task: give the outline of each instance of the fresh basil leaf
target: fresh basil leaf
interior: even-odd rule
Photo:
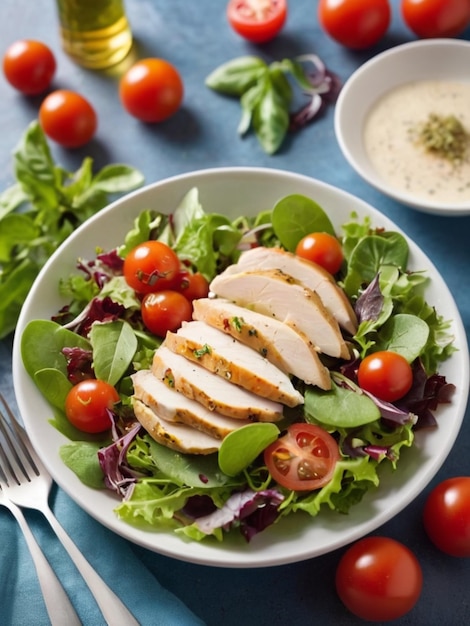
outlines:
[[[0,278],[0,338],[7,335],[15,329],[17,320],[25,299],[33,284],[39,270],[38,266],[28,257],[16,265],[9,271],[4,270],[5,274],[2,280]]]
[[[17,182],[4,190],[0,195],[0,221],[7,215],[19,207],[28,200],[28,196]]]
[[[234,59],[219,66],[205,79],[205,85],[214,90],[228,95],[237,96],[241,96],[244,92],[255,84],[267,70],[267,64],[260,58],[253,56],[243,56]]]
[[[265,82],[260,81],[244,92],[240,99],[240,102],[242,113],[237,130],[238,134],[242,136],[248,132],[252,124],[253,114],[261,99],[262,99],[265,88]]]
[[[92,346],[94,358],[93,361],[93,367],[95,374],[98,379],[103,380],[115,386],[128,369],[131,363],[138,346],[138,342],[130,323],[119,320],[114,322],[96,323],[93,324],[90,332],[90,341]]]
[[[0,239],[0,262],[8,263],[13,260],[12,254],[17,247],[23,245],[28,245],[36,238],[40,235],[40,230],[36,224],[26,215],[14,213],[6,216],[1,220]]]
[[[260,143],[267,154],[273,154],[278,150],[282,143],[289,127],[289,111],[283,98],[273,87],[269,87],[264,90],[263,95],[255,107],[253,112],[252,123],[254,131]]]
[[[281,243],[290,251],[294,252],[298,242],[305,236],[314,232],[326,232],[334,235],[335,231],[330,219],[320,205],[310,198],[300,194],[292,194],[286,196],[277,202],[273,209],[271,218],[274,230]]]

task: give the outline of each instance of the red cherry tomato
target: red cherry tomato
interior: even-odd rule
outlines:
[[[332,274],[336,274],[341,267],[344,257],[341,245],[337,238],[325,232],[312,233],[302,238],[297,245],[295,252],[297,255],[319,265]]]
[[[336,572],[336,590],[342,602],[355,615],[365,620],[374,621],[387,621],[399,618],[411,610],[419,598],[422,588],[422,572],[419,562],[411,551],[401,543],[389,538],[373,536],[361,540],[352,545],[342,556]]]
[[[165,60],[157,58],[149,58],[138,61],[122,77],[119,90],[121,101],[127,112],[141,121],[153,123],[163,121],[174,115],[181,105],[184,93],[183,81],[177,69],[170,63]]]
[[[109,412],[119,400],[119,395],[115,388],[105,381],[94,379],[87,379],[76,384],[69,392],[66,398],[65,405],[65,412],[68,419],[75,427],[84,432],[91,433],[99,433],[108,430],[112,424]]]
[[[338,445],[335,439],[328,433],[318,426],[304,423],[295,423],[288,427],[286,435],[282,436],[264,450],[264,461],[272,478],[281,486],[294,491],[308,491],[320,488],[331,480],[336,464],[340,457]]]
[[[209,283],[201,273],[197,272],[195,273],[183,271],[176,279],[174,289],[182,294],[191,302],[196,299],[208,297],[209,292]]]
[[[180,327],[183,321],[190,321],[192,316],[192,306],[188,299],[180,293],[175,291],[168,290],[144,295],[141,306],[142,319],[147,329],[160,337],[164,337],[168,331],[175,331]]]
[[[454,37],[462,33],[470,23],[470,0],[402,0],[401,5],[401,12],[404,20],[407,25],[414,34],[421,38],[448,37]]]
[[[56,60],[50,48],[40,41],[36,41],[32,39],[23,39],[12,44],[7,50],[3,58],[3,71],[8,82],[16,89],[27,95],[36,95],[44,92],[50,85],[56,69]]]
[[[382,400],[389,402],[393,402],[403,397],[411,388],[413,381],[413,375],[411,366],[404,357],[397,353],[390,351],[380,351],[371,354],[364,358],[361,362],[358,369],[358,380],[360,387]]]
[[[178,257],[174,251],[166,244],[159,241],[151,240],[146,242],[141,243],[128,253],[124,260],[123,271],[126,282],[137,292],[143,294],[168,289],[173,289],[174,281],[180,270],[180,262]]]
[[[48,46],[41,42],[33,40],[21,40],[12,44],[7,50],[3,59],[3,70],[6,78],[11,85],[16,89],[27,95],[36,95],[44,92],[50,85],[56,69],[56,61],[52,52]]]
[[[441,550],[450,555],[458,557],[470,557],[470,477],[455,477],[443,481],[432,490],[427,499],[424,510],[423,519],[426,532],[433,543]]]
[[[94,135],[97,127],[97,118],[94,108],[85,98],[76,92],[65,90],[57,90],[48,95],[43,101],[39,110],[39,118],[40,124],[47,136],[64,147],[73,148],[81,147],[90,141]]]
[[[274,38],[280,31],[284,25],[287,17],[287,4],[286,0],[230,0],[227,6],[227,18],[232,28],[240,35],[246,39],[255,43],[261,43],[266,42]]]
[[[385,35],[391,20],[391,11],[389,0],[320,0],[318,6],[318,16],[320,23],[327,33],[335,40],[346,47],[353,49],[363,49],[373,46]]]

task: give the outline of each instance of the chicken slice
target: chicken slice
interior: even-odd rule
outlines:
[[[237,305],[224,298],[201,298],[193,302],[193,318],[202,321],[226,333],[255,350],[287,374],[294,376],[308,384],[315,385],[323,389],[328,389],[332,386],[328,369],[323,365],[312,342],[289,326],[278,320]]]
[[[140,400],[135,398],[133,401],[134,412],[138,420],[153,439],[165,446],[183,453],[192,454],[210,454],[218,451],[222,441],[184,424],[180,424],[172,422],[168,422],[163,419],[154,411]]]
[[[281,271],[277,270],[246,271],[234,274],[222,274],[215,277],[210,285],[210,289],[215,295],[231,300],[237,304],[282,321],[305,335],[319,351],[336,358],[349,358],[349,350],[341,334],[338,323],[324,306],[317,293],[304,286],[295,279]]]
[[[201,321],[192,321],[183,323],[176,333],[167,333],[164,343],[172,351],[200,364],[205,368],[223,378],[253,393],[288,406],[293,407],[303,403],[303,396],[294,387],[288,376],[265,358],[258,352],[238,341],[229,335]]]
[[[215,411],[225,416],[243,420],[275,422],[281,419],[283,408],[281,404],[254,394],[242,388],[207,370],[203,367],[173,352],[166,345],[161,345],[155,352],[152,365],[152,373],[170,387],[182,393],[188,397],[200,403],[211,411]]]
[[[294,278],[319,295],[323,303],[344,330],[354,336],[357,329],[357,320],[354,310],[345,293],[337,284],[333,276],[319,265],[302,258],[292,253],[279,248],[268,248],[260,246],[243,252],[237,263],[228,267],[224,273],[234,274],[243,271],[278,269]]]
[[[201,404],[191,399],[169,387],[155,376],[150,370],[141,370],[132,375],[132,379],[134,387],[134,398],[144,403],[162,419],[169,422],[183,423],[218,439],[222,439],[230,433],[244,425],[252,423],[248,420],[235,420],[208,409]]]

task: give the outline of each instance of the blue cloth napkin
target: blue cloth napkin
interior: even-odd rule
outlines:
[[[197,626],[203,624],[183,603],[162,586],[134,552],[132,544],[105,528],[77,506],[61,489],[54,487],[51,493],[50,503],[59,521],[88,560],[103,579],[121,598],[142,625],[181,626]],[[0,623],[6,626],[46,626],[50,624],[42,598],[35,569],[27,547],[16,521],[7,509],[0,507],[0,588],[1,608]],[[83,624],[97,626],[105,625],[104,618],[75,566],[44,518],[40,513],[24,510],[25,516],[35,536],[68,594]]]

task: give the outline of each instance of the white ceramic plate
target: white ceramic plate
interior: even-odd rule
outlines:
[[[468,356],[464,329],[452,295],[430,260],[410,241],[412,267],[426,270],[432,278],[428,299],[446,319],[452,320],[456,346],[461,348],[442,368],[442,373],[458,387],[452,405],[442,407],[438,412],[439,428],[433,432],[418,434],[414,448],[405,451],[397,472],[384,472],[380,487],[371,493],[346,516],[326,512],[314,519],[296,514],[258,535],[248,545],[241,536],[219,543],[210,540],[202,543],[185,541],[170,532],[146,532],[125,524],[115,516],[113,509],[117,502],[111,493],[93,490],[83,485],[59,458],[59,448],[67,440],[47,422],[52,412],[23,368],[20,353],[20,338],[25,325],[32,319],[48,318],[64,304],[56,293],[59,279],[74,271],[77,257],[93,258],[96,245],[108,250],[121,243],[139,212],[147,208],[172,211],[191,187],[198,187],[202,205],[207,212],[224,212],[232,217],[271,208],[279,198],[292,193],[304,194],[314,199],[324,207],[337,227],[349,219],[353,210],[361,217],[368,215],[375,226],[398,230],[390,220],[362,201],[342,191],[307,177],[269,169],[223,168],[187,174],[160,182],[133,193],[111,205],[78,229],[47,263],[31,290],[22,310],[14,340],[13,373],[17,402],[27,430],[41,458],[58,484],[87,512],[111,530],[142,546],[165,555],[190,562],[225,567],[257,567],[278,565],[308,559],[336,549],[372,531],[395,515],[414,499],[433,477],[447,456],[458,433],[465,410],[469,380]]]
[[[399,86],[416,81],[425,81],[430,80],[468,82],[470,78],[470,42],[456,39],[431,39],[411,42],[394,47],[373,57],[353,73],[341,90],[335,108],[335,129],[337,140],[345,158],[360,176],[370,184],[385,194],[406,205],[424,212],[451,216],[470,215],[470,201],[447,203],[424,199],[393,187],[378,174],[368,157],[363,138],[365,120],[373,105],[386,93]]]

